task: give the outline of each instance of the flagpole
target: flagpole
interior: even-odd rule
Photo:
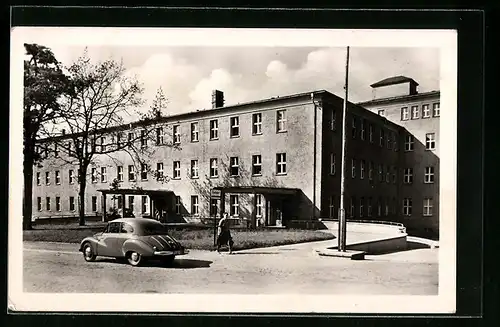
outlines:
[[[338,232],[338,251],[345,252],[346,250],[346,226],[345,203],[345,183],[346,161],[346,119],[347,113],[348,91],[349,60],[349,46],[347,46],[346,62],[345,85],[345,95],[343,104],[342,121],[342,146],[341,169],[340,201]]]

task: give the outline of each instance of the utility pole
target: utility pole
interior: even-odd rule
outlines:
[[[340,201],[339,217],[338,232],[338,251],[345,252],[346,250],[346,226],[345,203],[345,188],[346,154],[346,118],[347,114],[348,92],[349,59],[349,46],[347,46],[346,66],[345,83],[345,95],[343,104],[342,123],[342,146],[341,169]]]

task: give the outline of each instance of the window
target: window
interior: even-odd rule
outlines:
[[[36,183],[37,185],[41,185],[41,181],[40,172],[37,172],[36,175]]]
[[[365,160],[361,160],[360,163],[360,179],[364,179],[365,171]]]
[[[117,198],[118,202],[117,205],[118,209],[122,209],[123,205],[123,200],[122,196],[118,196],[118,200]]]
[[[199,177],[199,173],[198,160],[191,160],[191,178],[197,178]]]
[[[429,118],[430,116],[430,111],[429,104],[423,104],[422,107],[422,118]]]
[[[387,198],[385,202],[385,208],[384,215],[387,216],[389,215],[389,208],[390,198]]]
[[[156,129],[156,145],[162,145],[164,142],[164,132],[163,127],[159,127],[157,128]]]
[[[178,144],[181,143],[180,126],[181,125],[174,125],[173,128],[173,142],[174,144]]]
[[[45,175],[45,179],[46,185],[50,185],[50,172],[46,172]]]
[[[55,157],[59,157],[58,145],[55,143],[54,146],[54,155]]]
[[[141,164],[141,180],[147,180],[148,178],[148,172],[149,168],[147,164]]]
[[[134,138],[134,134],[133,132],[129,132],[128,135],[128,140],[127,138],[128,144],[128,146],[132,146],[133,138]]]
[[[218,133],[218,120],[210,120],[210,140],[215,140],[219,138]]]
[[[218,206],[218,200],[216,199],[210,199],[210,216],[217,216]]]
[[[49,211],[51,210],[51,202],[50,197],[46,197],[46,210]]]
[[[194,215],[199,215],[199,199],[197,195],[193,195],[195,196],[191,196],[191,214]]]
[[[412,212],[412,199],[410,198],[404,198],[403,201],[403,215],[407,216],[411,216]]]
[[[238,195],[230,195],[230,215],[233,216],[239,216],[239,200]]]
[[[145,130],[141,130],[141,134],[140,139],[141,147],[146,147],[147,145],[147,139],[146,132]]]
[[[424,198],[423,203],[423,215],[426,216],[432,216],[433,214],[433,202],[432,198]]]
[[[258,217],[262,217],[263,210],[263,206],[262,195],[260,194],[256,194],[256,216]]]
[[[252,175],[261,175],[262,173],[262,162],[261,155],[253,155],[252,158]]]
[[[173,178],[176,179],[180,179],[181,177],[180,172],[181,170],[180,165],[180,161],[174,161],[173,164]]]
[[[330,129],[333,131],[337,130],[336,129],[336,111],[337,110],[333,109],[329,112],[331,113],[330,122]]]
[[[60,197],[56,197],[56,211],[59,211],[57,212],[61,211],[61,204]]]
[[[439,117],[440,115],[440,103],[434,103],[433,106],[433,117]]]
[[[391,150],[392,148],[392,136],[393,132],[388,132],[387,134],[386,141],[386,145],[387,149]]]
[[[356,137],[357,131],[356,127],[357,123],[356,121],[356,117],[352,117],[352,126],[351,130],[352,134],[352,138],[355,139]]]
[[[135,167],[133,165],[129,165],[128,168],[128,180],[131,181],[135,181],[136,177],[135,176]]]
[[[37,209],[38,211],[42,211],[42,202],[41,197],[37,197]]]
[[[134,232],[134,229],[130,224],[126,223],[121,223],[121,226],[120,233],[125,233],[130,234]]]
[[[97,196],[92,196],[92,210],[93,212],[97,212]]]
[[[414,139],[413,135],[409,134],[405,136],[405,151],[413,151],[414,149]]]
[[[69,170],[69,183],[72,184],[74,183],[74,170]]]
[[[383,147],[384,143],[384,131],[382,127],[381,126],[380,131],[379,146],[382,147]]]
[[[411,109],[411,119],[419,119],[420,117],[419,109],[418,106],[412,106]]]
[[[354,159],[352,159],[351,164],[352,172],[351,176],[352,174],[352,178],[355,178],[356,176],[356,160]]]
[[[107,182],[107,171],[106,167],[101,167],[101,182]]]
[[[277,113],[277,132],[286,132],[286,110],[278,110]]]
[[[330,218],[334,218],[335,216],[335,200],[334,196],[330,196],[329,199],[329,212],[328,217]]]
[[[195,123],[191,123],[191,142],[198,142],[199,140],[199,135],[198,122],[193,122]]]
[[[355,197],[351,197],[350,210],[350,212],[349,213],[351,218],[354,218],[355,216]]]
[[[380,217],[382,216],[382,201],[383,201],[381,197],[378,198],[377,209],[377,216]]]
[[[381,117],[385,117],[385,110],[383,109],[379,110],[378,111],[378,115],[383,116]]]
[[[369,179],[370,181],[373,180],[373,175],[374,163],[370,161],[369,164]]]
[[[404,183],[407,184],[412,184],[413,180],[413,168],[405,168],[404,171]]]
[[[361,140],[365,140],[366,129],[365,124],[365,120],[363,119],[361,119],[360,124],[360,138]]]
[[[383,165],[381,164],[379,164],[379,182],[382,182],[383,180]]]
[[[330,175],[335,175],[336,167],[336,157],[334,153],[331,153],[330,156]]]
[[[162,163],[157,163],[157,170],[156,168],[157,174],[157,180],[162,180],[164,175],[164,164]]]
[[[105,152],[106,150],[106,142],[105,137],[101,137],[101,152]]]
[[[367,216],[370,217],[372,216],[372,199],[370,196],[367,200]]]
[[[390,182],[390,175],[389,166],[387,166],[386,169],[386,176],[385,180],[387,184],[388,183]]]
[[[134,196],[129,196],[128,199],[129,207],[129,211],[130,209],[133,213],[134,211]]]
[[[261,113],[257,113],[252,115],[252,132],[255,136],[256,135],[262,134],[262,115]]]
[[[239,174],[239,158],[237,157],[230,157],[230,172],[231,176],[238,176]]]
[[[147,196],[143,195],[141,198],[141,210],[142,214],[149,214],[149,200]]]
[[[210,177],[214,178],[218,177],[218,159],[216,158],[211,158],[210,161]]]
[[[435,140],[435,133],[427,133],[426,136],[426,150],[435,150],[436,143]]]
[[[240,132],[239,125],[239,117],[231,117],[230,120],[230,137],[239,137]]]
[[[91,181],[92,183],[96,183],[97,181],[97,170],[96,168],[92,168],[91,171]]]
[[[116,143],[118,148],[120,148],[122,145],[122,133],[120,132],[119,131],[116,135]]]
[[[428,166],[430,167],[425,167],[424,183],[434,183],[434,167],[432,166]]]
[[[121,229],[121,223],[119,222],[110,222],[107,227],[105,232],[108,233],[116,234],[120,233]]]
[[[55,173],[55,183],[58,185],[62,184],[61,183],[60,171],[58,170],[56,170]]]
[[[179,215],[181,212],[181,198],[180,196],[176,196],[175,199],[175,213]]]
[[[373,125],[371,124],[369,124],[369,142],[372,143],[373,143]]]
[[[286,166],[286,153],[278,153],[276,156],[276,172],[278,175],[282,175],[287,173]]]
[[[407,107],[403,107],[402,109],[401,107],[401,120],[404,121],[405,121],[409,119],[409,112]]]
[[[69,207],[70,211],[75,211],[75,197],[71,196],[69,198]]]
[[[396,183],[397,179],[397,170],[395,166],[391,166],[392,176],[392,180],[394,184]]]
[[[117,177],[118,181],[122,182],[124,180],[123,173],[123,166],[117,166]]]
[[[364,198],[362,197],[360,198],[359,207],[359,217],[363,217],[364,215]]]

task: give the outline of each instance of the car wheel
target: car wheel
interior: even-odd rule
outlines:
[[[142,262],[143,260],[142,255],[134,251],[128,253],[127,258],[128,262],[133,266],[139,266]]]
[[[96,256],[94,253],[94,252],[90,243],[85,243],[83,247],[83,254],[85,261],[90,262],[95,261],[96,257]]]
[[[171,255],[171,256],[164,257],[162,260],[162,262],[164,265],[168,265],[169,266],[173,264],[175,259],[175,255]]]

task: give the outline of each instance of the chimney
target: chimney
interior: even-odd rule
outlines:
[[[212,109],[213,109],[225,106],[224,105],[224,96],[222,91],[217,90],[213,90],[212,93]]]

